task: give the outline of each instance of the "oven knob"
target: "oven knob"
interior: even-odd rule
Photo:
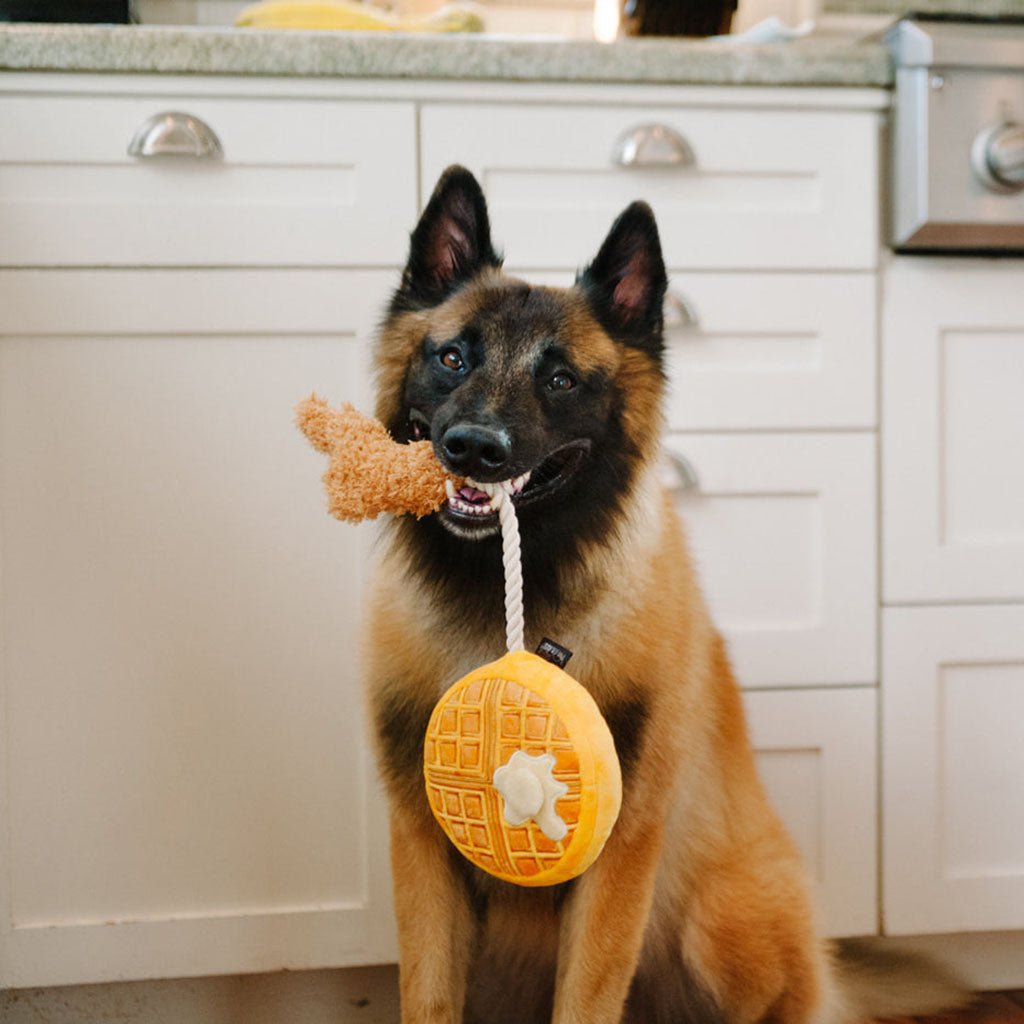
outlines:
[[[977,135],[972,146],[971,161],[976,176],[989,190],[1005,193],[1014,193],[1024,190],[1024,125],[1013,122],[1005,122],[986,129]]]

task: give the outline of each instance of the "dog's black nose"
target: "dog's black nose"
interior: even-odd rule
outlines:
[[[456,423],[446,430],[441,439],[441,445],[446,460],[452,469],[467,476],[475,476],[492,480],[499,480],[511,457],[511,444],[507,433],[503,430],[472,423]]]

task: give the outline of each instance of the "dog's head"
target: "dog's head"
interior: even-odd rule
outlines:
[[[408,262],[380,333],[378,415],[399,442],[430,438],[439,459],[454,474],[480,482],[512,480],[525,535],[571,529],[575,535],[610,526],[642,465],[651,457],[658,443],[662,386],[662,305],[667,281],[654,216],[646,203],[633,203],[616,219],[599,251],[571,288],[532,287],[503,273],[492,243],[485,199],[475,178],[464,168],[452,167],[443,174],[412,236]],[[498,533],[498,521],[483,492],[470,486],[455,494],[425,528],[445,530],[458,538],[478,540]]]

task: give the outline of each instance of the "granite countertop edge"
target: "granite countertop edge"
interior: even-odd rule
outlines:
[[[489,36],[319,32],[151,26],[37,25],[0,25],[0,70],[122,73],[561,82],[889,87],[893,79],[891,60],[881,43],[830,37],[756,46],[704,41],[661,39],[626,39],[609,45],[586,40]]]

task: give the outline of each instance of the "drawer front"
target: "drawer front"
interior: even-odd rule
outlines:
[[[740,684],[747,687],[795,685],[870,683],[876,682],[876,565],[875,442],[868,434],[723,436],[674,434],[665,440],[666,450],[690,462],[699,484],[677,494],[678,507],[688,531],[691,550],[715,622],[725,635]]]
[[[876,934],[877,930],[876,691],[870,688],[745,693],[744,697],[758,769],[772,803],[802,853],[828,935],[835,936]]]
[[[883,611],[883,863],[885,924],[889,935],[1024,929],[1024,746],[1021,742],[1021,723],[1024,719],[1024,607],[1008,605],[930,608],[894,608]]]
[[[514,264],[539,268],[576,267],[592,258],[614,217],[634,199],[646,198],[657,214],[668,265],[686,269],[787,268],[873,268],[877,261],[877,118],[870,113],[702,109],[677,107],[610,107],[536,106],[513,108],[496,104],[429,104],[421,112],[423,202],[427,197],[447,164],[460,162],[477,174],[487,195],[496,241]],[[656,123],[683,140],[693,159],[683,166],[620,166],[614,159],[617,141],[633,128]]]
[[[724,274],[672,271],[665,311],[666,366],[670,383],[666,406],[667,425],[673,430],[741,430],[817,428],[874,428],[876,421],[876,286],[873,274]],[[574,277],[566,272],[523,272],[519,275],[538,284],[568,286]]]
[[[4,97],[0,111],[0,264],[9,266],[82,265],[401,265],[416,212],[415,119],[412,104],[178,97],[13,96]],[[222,147],[222,157],[172,155],[133,157],[126,152],[135,132],[155,114],[169,111],[189,114],[213,130]]]
[[[889,603],[1024,599],[1024,261],[917,260],[896,260],[886,276],[883,322],[883,460],[884,598]]]

